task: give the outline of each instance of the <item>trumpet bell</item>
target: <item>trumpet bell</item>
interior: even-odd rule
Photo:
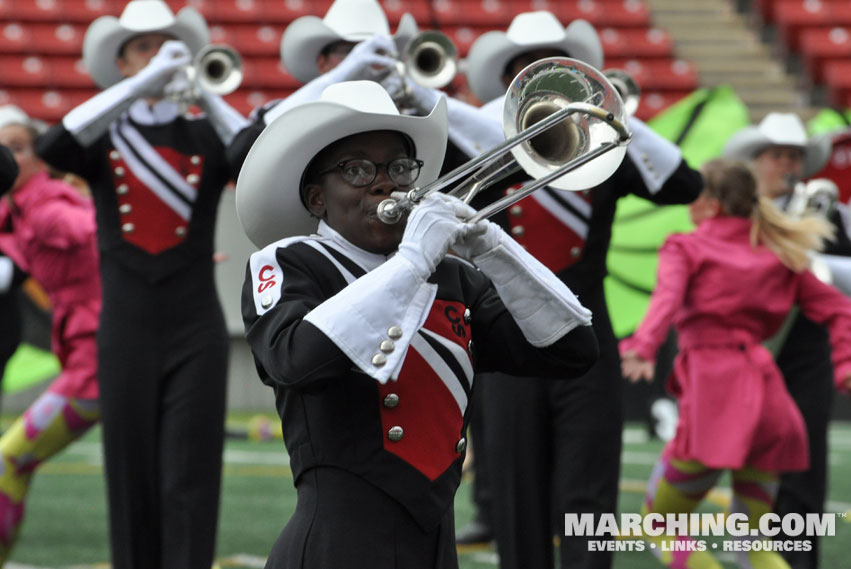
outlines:
[[[640,88],[633,78],[625,71],[618,69],[608,69],[603,72],[606,77],[614,87],[623,101],[625,112],[630,116],[634,115],[638,108],[640,103]]]
[[[208,45],[198,52],[194,59],[193,67],[195,71],[198,84],[204,90],[219,95],[226,95],[236,90],[242,82],[243,76],[243,66],[241,57],[238,52],[229,46],[221,45]]]
[[[585,103],[599,108],[607,115],[624,124],[628,118],[620,96],[602,72],[580,61],[569,58],[559,57],[540,60],[527,67],[515,77],[506,94],[503,109],[503,124],[506,138],[510,138],[572,103]],[[552,173],[570,160],[587,153],[605,143],[619,144],[619,133],[600,117],[584,113],[573,113],[556,125],[511,149],[514,158],[529,175],[537,179]],[[575,191],[592,188],[610,177],[621,163],[626,153],[626,145],[621,145],[590,162],[573,169],[549,184],[553,188]]]
[[[414,82],[425,87],[434,88],[441,88],[449,84],[456,75],[458,68],[458,60],[457,49],[449,37],[439,31],[425,31],[412,38],[406,46],[403,55],[403,61],[407,69],[407,73]]]

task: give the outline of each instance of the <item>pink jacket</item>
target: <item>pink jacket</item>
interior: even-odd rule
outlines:
[[[697,460],[717,468],[736,468],[746,464],[772,470],[794,470],[805,468],[808,455],[805,430],[798,411],[770,354],[760,343],[776,333],[796,303],[808,318],[828,326],[837,381],[851,370],[851,302],[836,289],[819,281],[811,272],[793,273],[766,247],[753,248],[749,242],[750,219],[723,216],[704,221],[693,234],[670,236],[660,251],[658,279],[647,314],[635,334],[620,343],[620,353],[635,349],[643,359],[653,360],[672,323],[678,334],[679,352],[669,387],[680,403],[680,421],[672,448],[676,458]]]
[[[41,285],[50,299],[53,309],[52,346],[63,367],[63,374],[52,388],[77,397],[93,398],[97,396],[94,336],[97,329],[101,302],[101,290],[93,204],[64,182],[52,179],[44,172],[34,176],[13,194],[14,207],[6,199],[0,200],[0,249]]]

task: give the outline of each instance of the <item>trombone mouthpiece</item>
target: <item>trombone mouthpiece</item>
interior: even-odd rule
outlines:
[[[398,202],[392,198],[388,198],[379,203],[377,207],[377,217],[383,222],[387,224],[395,224],[402,218],[402,209],[398,206]]]

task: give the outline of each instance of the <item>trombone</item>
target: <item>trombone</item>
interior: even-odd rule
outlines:
[[[537,61],[524,69],[512,81],[504,100],[503,123],[506,141],[430,183],[410,190],[401,200],[389,198],[380,203],[377,210],[378,217],[387,224],[397,223],[406,212],[431,193],[442,190],[466,176],[472,174],[449,193],[469,203],[475,194],[521,168],[534,179],[511,194],[499,199],[480,210],[468,221],[475,222],[501,211],[540,188],[550,186],[558,189],[575,191],[594,187],[612,175],[624,158],[631,135],[627,126],[627,117],[622,100],[613,86],[600,71],[580,61],[563,57],[556,57]]]

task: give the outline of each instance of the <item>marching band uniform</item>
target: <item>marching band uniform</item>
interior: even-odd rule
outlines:
[[[92,23],[86,34],[83,57],[92,76],[105,90],[71,112],[40,141],[40,153],[55,167],[78,174],[89,182],[96,204],[104,306],[98,336],[102,417],[110,514],[113,567],[191,567],[208,569],[213,564],[221,477],[228,343],[226,329],[213,278],[213,239],[218,200],[231,174],[225,158],[225,146],[246,122],[220,98],[203,92],[200,104],[206,115],[193,117],[180,114],[177,103],[158,98],[175,71],[191,62],[191,54],[210,42],[204,18],[192,8],[184,8],[175,16],[163,1],[132,0],[118,19],[106,15]],[[133,37],[148,33],[166,34],[181,41],[167,41],[141,71],[122,80],[114,62],[121,46]]]
[[[785,380],[786,386],[804,418],[809,442],[809,470],[787,473],[781,476],[775,504],[775,514],[823,514],[828,482],[828,447],[827,434],[834,391],[833,386],[834,369],[831,360],[831,350],[827,329],[800,312],[794,319],[775,358]],[[751,125],[734,134],[725,146],[724,156],[751,160],[761,151],[772,145],[794,146],[804,149],[803,179],[809,178],[818,172],[830,158],[829,138],[808,139],[803,125],[797,116],[784,113],[771,113],[758,125]],[[825,243],[824,254],[851,256],[850,229],[838,209],[828,219],[836,228],[836,239]],[[783,552],[784,556],[794,569],[815,569],[818,565],[819,552],[817,536],[805,536],[812,544],[811,551]],[[777,205],[784,209],[788,202],[789,195],[778,198]]]
[[[237,185],[237,207],[248,235],[262,249],[250,258],[242,300],[246,332],[262,380],[274,390],[299,497],[295,513],[271,553],[267,567],[368,567],[457,568],[452,502],[460,480],[474,369],[534,370],[543,376],[570,377],[587,369],[596,354],[588,326],[590,316],[570,292],[491,223],[486,233],[495,239],[475,252],[449,240],[460,220],[424,221],[443,207],[454,217],[472,211],[455,198],[435,193],[413,210],[397,253],[387,256],[358,248],[323,220],[315,235],[282,238],[289,234],[314,232],[317,218],[309,218],[293,188],[284,188],[281,179],[300,179],[307,163],[328,143],[358,132],[389,129],[408,135],[423,166],[421,184],[437,178],[446,142],[446,108],[442,100],[427,118],[400,116],[388,94],[377,84],[365,81],[330,86],[320,101],[286,112],[262,133],[245,162]],[[423,265],[420,251],[429,251],[435,241],[468,253],[481,272],[459,259],[433,255]]]
[[[530,378],[521,382],[500,374],[482,379],[488,382],[484,394],[486,451],[490,461],[489,474],[495,532],[502,568],[549,568],[553,566],[552,535],[561,537],[561,563],[563,567],[610,567],[612,553],[589,551],[585,538],[565,537],[562,526],[565,513],[616,513],[623,423],[621,382],[617,346],[604,297],[605,262],[618,198],[632,193],[661,205],[693,202],[702,188],[702,176],[687,165],[677,147],[654,133],[640,121],[631,117],[628,124],[633,136],[622,164],[604,183],[583,192],[567,192],[546,188],[536,192],[493,218],[523,246],[579,295],[595,316],[593,324],[601,349],[601,358],[584,376],[573,382],[553,382]],[[539,49],[557,49],[598,69],[603,65],[602,47],[594,28],[583,20],[575,20],[565,29],[548,11],[518,14],[506,32],[487,32],[474,43],[468,55],[468,77],[473,94],[488,102],[481,112],[501,115],[501,97],[505,91],[500,72],[516,56]]]

